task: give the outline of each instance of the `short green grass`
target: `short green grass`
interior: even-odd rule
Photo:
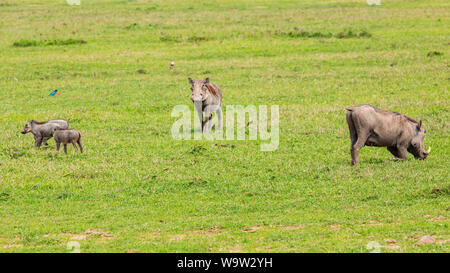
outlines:
[[[68,252],[67,242],[76,241],[84,252],[368,252],[367,243],[379,242],[382,252],[449,252],[449,229],[449,77],[448,70],[450,34],[449,2],[445,0],[421,1],[384,0],[381,6],[370,7],[365,0],[253,1],[82,0],[81,6],[69,6],[62,0],[0,0],[0,252]],[[223,89],[224,105],[280,105],[280,146],[275,152],[260,152],[260,141],[174,141],[169,133],[174,120],[170,114],[174,105],[185,104],[192,108],[187,78],[203,78],[208,76]],[[350,166],[349,139],[344,108],[354,103],[371,103],[381,108],[394,110],[422,120],[428,132],[425,143],[434,149],[426,161],[390,162],[391,156],[385,148],[362,148],[359,167]],[[70,146],[68,155],[55,153],[55,141],[50,139],[48,148],[34,149],[32,135],[21,135],[20,131],[29,119],[46,120],[56,118],[68,119],[72,127],[82,131],[85,153],[76,155]],[[414,245],[424,235],[435,236],[434,244]],[[47,97],[53,89],[58,89],[61,96]],[[169,71],[169,62],[174,59],[175,69]]]

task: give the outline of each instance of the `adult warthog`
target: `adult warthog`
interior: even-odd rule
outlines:
[[[370,105],[361,105],[347,109],[346,117],[350,132],[352,165],[358,164],[359,156],[359,150],[364,146],[386,147],[395,156],[393,160],[407,160],[407,152],[413,154],[415,158],[424,160],[427,157],[431,149],[431,146],[426,152],[424,148],[424,139],[426,131],[422,126],[422,121],[418,122],[408,116],[395,112],[386,110],[382,110]]]
[[[190,84],[192,85],[191,90],[192,90],[191,99],[198,114],[202,127],[203,132],[210,132],[212,125],[212,112],[215,111],[217,115],[218,119],[218,129],[222,129],[222,93],[220,88],[208,78],[204,80],[195,80],[188,78]],[[205,119],[203,119],[203,112],[205,112]]]
[[[47,147],[47,140],[53,136],[53,129],[68,129],[69,125],[67,121],[63,120],[54,120],[43,122],[39,122],[34,120],[30,120],[32,121],[27,122],[24,128],[21,132],[23,134],[30,132],[34,135],[35,143],[35,147],[40,147],[43,142]]]

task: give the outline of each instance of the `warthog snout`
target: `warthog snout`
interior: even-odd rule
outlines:
[[[21,130],[21,134],[25,134],[31,131],[31,122],[27,122],[29,123],[26,123],[22,131]]]
[[[429,149],[427,151],[423,152],[422,158],[421,156],[419,159],[424,160],[426,159],[431,150],[431,147],[429,147]]]
[[[198,116],[202,126],[203,128],[203,104],[201,100],[197,100],[195,101],[194,102],[194,107],[197,112]]]
[[[203,104],[201,100],[196,100],[194,101],[193,101],[195,109],[199,110],[203,110]]]

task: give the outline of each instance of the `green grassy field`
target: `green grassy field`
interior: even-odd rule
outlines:
[[[384,0],[381,6],[370,7],[365,0],[251,1],[205,1],[83,0],[79,6],[70,6],[63,0],[0,0],[0,252],[69,252],[67,242],[77,241],[82,252],[367,252],[367,243],[378,242],[382,252],[450,252],[449,108],[450,4],[447,0],[420,1]],[[224,105],[280,105],[280,144],[275,152],[260,152],[261,141],[173,141],[170,131],[175,119],[171,117],[172,107],[181,104],[192,105],[187,77],[196,79],[209,77],[223,89]],[[384,148],[362,148],[358,167],[351,167],[349,134],[344,109],[355,102],[370,104],[421,119],[427,131],[425,145],[433,148],[427,160],[391,161],[392,155]],[[77,155],[69,145],[69,155],[56,154],[53,138],[48,147],[34,148],[32,134],[20,135],[27,120],[45,120],[63,118],[82,133],[85,153]],[[414,245],[424,235],[435,236],[434,244]],[[47,97],[53,89],[58,89],[61,96]],[[175,69],[169,71],[169,62],[174,59]]]

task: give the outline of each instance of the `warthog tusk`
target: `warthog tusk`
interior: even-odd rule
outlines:
[[[431,150],[431,145],[428,150],[427,149],[426,153],[429,154]]]

